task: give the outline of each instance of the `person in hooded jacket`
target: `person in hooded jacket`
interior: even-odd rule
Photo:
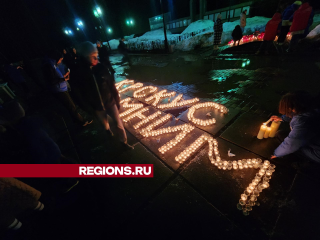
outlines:
[[[289,133],[281,131],[277,132],[277,137],[282,142],[279,147],[275,150],[273,156],[270,158],[279,158],[296,152],[299,155],[305,160],[309,160],[315,162],[320,163],[320,129],[319,125],[320,119],[320,112],[316,105],[314,107],[314,100],[307,92],[301,91],[285,94],[280,101],[279,106],[279,113],[283,114],[282,117],[274,116],[270,117],[274,121],[280,121],[289,122],[291,130]]]
[[[92,121],[85,121],[83,117],[78,113],[75,105],[68,91],[68,87],[67,82],[69,79],[69,73],[66,73],[64,76],[61,72],[58,66],[63,60],[63,56],[60,52],[53,50],[48,55],[45,59],[42,68],[44,76],[48,82],[49,88],[54,95],[68,110],[75,121],[83,126],[89,125]]]
[[[275,13],[270,21],[268,21],[268,22],[265,29],[265,33],[262,44],[261,45],[259,49],[256,53],[257,55],[261,53],[269,54],[268,53],[268,51],[274,40],[278,32],[279,28],[279,24],[281,24],[281,14],[279,13]]]
[[[132,149],[134,148],[127,143],[127,136],[122,121],[119,116],[120,102],[119,94],[116,88],[114,79],[110,74],[106,66],[98,62],[98,49],[90,42],[83,42],[78,49],[79,58],[75,70],[71,73],[72,77],[76,80],[77,86],[82,97],[83,105],[87,106],[87,109],[91,108],[90,112],[94,112],[103,125],[108,135],[113,136],[110,127],[107,116],[108,115],[114,120],[117,126],[116,129],[120,140],[126,148]]]
[[[242,31],[240,25],[237,25],[233,31],[232,33],[232,37],[234,41],[234,46],[236,46],[237,41],[238,43],[238,47],[243,36]]]
[[[293,16],[296,10],[301,6],[302,2],[300,1],[296,1],[291,5],[289,6],[283,11],[282,16],[281,29],[278,40],[277,42],[280,48],[280,51],[283,52],[282,45],[283,45],[292,24],[293,18]]]
[[[313,9],[309,4],[306,0],[294,14],[292,24],[290,28],[290,30],[292,37],[288,50],[288,52],[296,51],[296,47],[299,42],[302,38],[306,37],[309,32],[309,29],[313,22],[314,13]]]

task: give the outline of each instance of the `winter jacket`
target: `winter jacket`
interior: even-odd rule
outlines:
[[[299,35],[301,30],[302,31],[301,33],[303,34],[306,28],[311,25],[313,20],[313,10],[311,6],[307,3],[303,3],[297,11],[296,10],[293,17],[293,21],[290,30],[290,32],[298,32]]]
[[[47,57],[44,61],[44,65],[43,63],[42,68],[44,76],[48,82],[50,90],[54,92],[64,92],[68,90],[67,87],[67,82],[66,82],[64,77],[59,68],[57,67],[56,62],[55,60],[48,58]]]
[[[214,23],[214,32],[223,32],[223,24],[220,18],[218,18]]]
[[[70,73],[73,80],[77,89],[80,93],[84,102],[95,111],[99,111],[106,110],[115,104],[119,107],[120,101],[119,94],[115,86],[114,78],[110,74],[106,66],[100,63],[97,65],[91,68],[89,64],[84,60],[80,60],[76,65],[75,69]]]
[[[127,51],[126,44],[122,41],[120,39],[118,49],[120,53],[126,53]]]
[[[115,72],[110,62],[109,57],[109,53],[106,47],[104,46],[102,46],[97,48],[98,50],[99,58],[100,62],[106,66],[111,74],[114,74]]]
[[[233,31],[232,33],[232,37],[234,41],[236,41],[241,40],[243,36],[242,31],[239,25],[237,25]]]
[[[246,15],[244,12],[240,14],[240,25],[242,28],[246,26]]]
[[[281,157],[295,152],[299,150],[301,152],[307,157],[312,160],[320,162],[320,128],[319,124],[320,120],[320,113],[318,109],[313,111],[293,116],[292,120],[286,116],[282,116],[284,121],[290,121],[290,125],[291,131],[289,134],[280,145],[274,152],[275,157]]]
[[[285,9],[283,13],[282,14],[282,26],[290,26],[292,23],[294,13],[300,6],[301,5],[293,4],[291,5]]]
[[[25,82],[25,80],[20,71],[15,67],[11,65],[5,65],[4,68],[5,71],[10,80],[15,83],[20,83]]]
[[[270,21],[268,21],[268,22],[265,29],[264,41],[274,41],[275,37],[276,37],[279,25],[281,22],[281,14],[279,13],[275,13]]]
[[[61,152],[59,147],[47,133],[43,130],[42,126],[42,122],[40,119],[28,117],[23,117],[15,126],[21,135],[26,145],[27,150],[31,159],[27,163],[44,164],[59,164],[60,162]]]

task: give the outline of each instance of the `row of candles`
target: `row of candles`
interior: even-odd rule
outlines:
[[[143,98],[150,94],[151,94],[157,91],[158,89],[157,87],[151,86],[146,86],[144,87],[143,87],[135,91],[134,90],[133,97],[136,98]]]
[[[260,169],[258,173],[257,173],[255,177],[246,189],[242,195],[241,193],[240,199],[238,205],[237,205],[239,210],[242,210],[244,215],[248,215],[251,210],[252,212],[252,207],[256,205],[258,206],[257,198],[263,190],[269,187],[269,182],[273,173],[275,170],[275,165],[270,163],[268,160],[266,160],[262,163],[264,164],[260,164]]]
[[[262,190],[269,187],[269,181],[273,172],[276,167],[267,160],[262,163],[262,159],[244,159],[236,161],[228,161],[221,159],[220,153],[219,153],[217,140],[207,134],[203,134],[182,152],[175,157],[176,162],[182,163],[192,156],[208,142],[209,148],[208,155],[209,159],[218,169],[227,170],[240,170],[250,168],[260,169],[256,176],[242,195],[237,208],[243,210],[244,215],[248,215],[252,208],[256,203],[257,198]],[[158,129],[156,129],[172,118],[172,115],[168,114],[155,121],[143,128],[140,132],[141,136],[148,137],[152,136],[154,137],[162,135],[181,131],[175,138],[166,143],[159,148],[159,152],[163,154],[165,153],[174,147],[186,137],[195,127],[189,124],[184,124],[176,126]],[[149,123],[160,116],[162,112],[158,111],[146,117],[142,113],[149,110],[147,108],[143,108],[143,104],[129,103],[131,99],[127,98],[121,101],[124,108],[131,108],[123,112],[121,118],[126,117],[124,120],[128,121],[134,117],[138,117],[142,120],[133,126],[135,130]],[[216,103],[210,102],[199,103],[190,108],[188,115],[188,119],[192,122],[198,125],[205,126],[210,125],[215,123],[215,119],[204,120],[198,121],[200,120],[192,116],[196,109],[203,108],[214,108],[220,110],[221,113],[227,113],[228,109]],[[273,133],[272,129],[277,130],[276,126],[276,122],[273,122],[274,126],[271,125],[271,129],[267,135],[271,137]],[[167,92],[163,92],[154,98],[156,99],[160,96],[163,96]],[[266,134],[264,130],[263,137]],[[266,123],[262,125],[266,127]],[[259,133],[260,137],[263,134]]]
[[[189,121],[190,121],[197,125],[204,126],[208,126],[213,124],[217,122],[216,121],[214,118],[206,120],[204,120],[194,117],[194,114],[197,109],[204,108],[214,108],[218,110],[222,113],[228,113],[229,110],[225,107],[219,104],[212,102],[206,102],[204,103],[200,103],[193,106],[189,109],[188,113],[188,117]]]
[[[167,89],[163,90],[145,99],[146,102],[149,102],[154,99],[153,103],[151,105],[155,107],[156,106],[157,106],[160,101],[160,100],[165,98],[174,96],[176,93],[177,92],[173,92],[167,93]]]

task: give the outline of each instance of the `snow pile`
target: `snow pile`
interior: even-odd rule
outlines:
[[[119,40],[113,39],[109,41],[109,44],[111,48],[111,50],[117,50],[119,44]],[[108,47],[109,47],[107,42],[104,42],[103,45],[107,46]]]
[[[320,35],[320,25],[316,26],[307,36],[307,38],[313,38],[317,36],[318,35]]]
[[[185,34],[199,31],[204,29],[211,28],[213,29],[214,23],[213,21],[209,20],[198,20],[198,21],[191,23],[182,33],[182,35]]]
[[[127,40],[134,38],[134,35],[136,34],[131,34],[133,35],[125,36],[124,37],[125,41],[129,41]]]

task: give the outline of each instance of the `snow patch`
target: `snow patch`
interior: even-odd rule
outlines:
[[[111,50],[117,50],[119,44],[119,40],[113,39],[109,41],[109,43]],[[103,46],[104,45],[108,47],[108,43],[107,42],[103,42]]]
[[[199,20],[197,21],[192,23],[182,32],[182,36],[184,34],[195,32],[199,30],[210,28],[213,28],[214,24],[214,22],[210,20]]]
[[[307,36],[306,38],[313,38],[317,36],[318,35],[320,35],[320,24],[314,28]]]

